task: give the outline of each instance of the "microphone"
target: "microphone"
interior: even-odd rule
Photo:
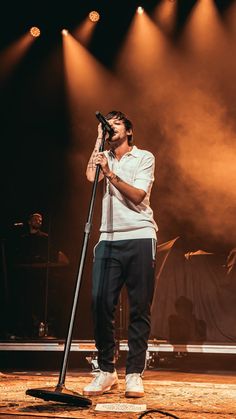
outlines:
[[[98,111],[96,111],[95,114],[97,118],[102,125],[104,129],[108,132],[111,137],[113,136],[114,132],[113,128],[111,126],[104,116]]]
[[[13,225],[16,227],[21,227],[25,224],[22,222],[15,222]]]

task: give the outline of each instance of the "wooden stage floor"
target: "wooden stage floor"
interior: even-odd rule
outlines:
[[[162,369],[156,368],[146,370],[144,375],[145,397],[141,399],[125,399],[124,394],[124,381],[125,375],[124,368],[120,368],[118,372],[120,380],[120,385],[118,390],[102,396],[90,398],[93,406],[85,409],[52,402],[48,402],[25,395],[25,391],[30,388],[54,386],[58,380],[58,372],[33,371],[0,371],[0,418],[4,419],[37,417],[50,418],[73,418],[77,419],[90,418],[121,418],[130,419],[139,418],[141,413],[132,413],[127,411],[127,406],[133,408],[133,405],[146,405],[146,409],[157,409],[169,413],[174,417],[181,419],[236,419],[236,371],[232,367],[232,371],[212,370],[197,371],[189,370]],[[66,378],[66,387],[81,394],[83,387],[93,378],[90,370],[79,369],[81,370],[68,371]],[[106,404],[113,403],[112,408],[116,410],[118,406],[126,410],[123,412],[107,412],[94,410],[98,404]],[[144,418],[162,418],[171,416],[164,416],[159,413],[152,413]]]

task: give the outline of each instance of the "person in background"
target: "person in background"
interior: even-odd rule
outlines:
[[[43,221],[43,217],[41,213],[35,212],[30,215],[28,219],[28,229],[27,233],[21,235],[19,242],[18,257],[19,263],[27,263],[31,264],[38,263],[43,263],[52,262],[64,264],[68,264],[69,262],[68,258],[61,250],[57,250],[49,241],[49,237],[47,233],[42,230]]]
[[[27,231],[19,233],[15,241],[11,259],[12,263],[11,278],[12,316],[10,329],[13,331],[12,335],[17,337],[28,338],[37,337],[39,324],[44,323],[46,331],[45,309],[48,314],[52,312],[52,307],[55,307],[54,311],[56,312],[57,300],[58,300],[57,289],[59,281],[58,276],[59,268],[69,265],[69,260],[67,256],[52,243],[48,234],[42,230],[43,218],[42,214],[38,212],[34,212],[28,217],[27,224]],[[53,315],[53,322],[56,323],[56,319]]]

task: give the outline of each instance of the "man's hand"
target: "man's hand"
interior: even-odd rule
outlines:
[[[103,138],[103,130],[102,125],[103,124],[99,123],[98,128],[98,138],[101,139]],[[107,131],[105,134],[105,140],[108,140],[109,136],[109,134]]]
[[[94,159],[94,163],[101,166],[101,169],[103,173],[105,176],[109,174],[110,173],[110,169],[108,163],[108,161],[104,153],[103,152],[99,152]]]

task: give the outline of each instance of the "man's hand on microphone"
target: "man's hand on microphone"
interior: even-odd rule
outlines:
[[[95,158],[95,164],[100,165],[102,171],[105,176],[110,173],[110,167],[109,169],[108,161],[104,153],[103,152],[99,152]]]
[[[98,137],[96,137],[100,140],[100,144],[103,137],[103,130],[102,125],[103,124],[99,123],[98,128]],[[109,134],[106,130],[105,136],[105,140],[108,140],[109,136]]]

